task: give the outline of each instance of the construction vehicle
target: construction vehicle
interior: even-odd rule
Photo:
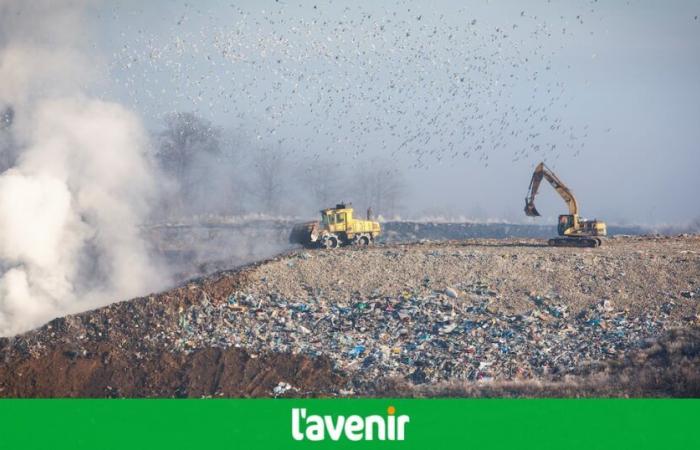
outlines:
[[[571,191],[544,163],[540,163],[533,173],[526,199],[525,212],[528,217],[541,216],[535,206],[534,201],[539,189],[542,179],[545,178],[565,201],[569,210],[569,214],[559,215],[558,232],[560,237],[551,239],[547,242],[551,246],[597,247],[603,244],[600,237],[607,234],[606,223],[596,220],[587,220],[580,218],[577,200]]]
[[[354,218],[354,211],[351,204],[340,203],[334,208],[321,209],[321,220],[295,225],[290,235],[290,243],[301,244],[307,247],[337,248],[343,245],[350,245],[363,246],[370,245],[381,234],[381,228],[378,222],[370,220],[361,220]]]

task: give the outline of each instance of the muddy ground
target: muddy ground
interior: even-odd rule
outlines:
[[[38,329],[13,338],[0,338],[0,396],[7,397],[356,396],[700,396],[700,236],[616,237],[597,249],[550,248],[537,239],[472,240],[380,245],[363,249],[295,250],[263,262],[192,281],[176,289],[55,320]]]

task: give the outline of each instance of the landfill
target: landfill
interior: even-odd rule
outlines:
[[[59,319],[24,335],[0,341],[0,395],[42,394],[36,380],[56,372],[85,371],[71,381],[67,395],[126,395],[116,361],[130,361],[119,368],[144,385],[142,396],[349,396],[382,395],[391,383],[399,382],[410,389],[447,384],[478,385],[524,382],[563,383],[577,377],[592,377],[609,363],[621,363],[675,330],[697,330],[700,325],[700,236],[624,237],[610,239],[600,249],[553,249],[536,240],[473,240],[372,246],[364,249],[295,250],[257,264],[199,279],[167,292]],[[190,389],[197,364],[211,364],[213,369],[200,375],[207,388]],[[682,361],[700,369],[698,341],[691,352],[683,349]],[[236,364],[244,368],[235,372],[219,363],[237,351]],[[227,377],[246,377],[246,385],[226,389]],[[156,373],[164,367],[177,373],[177,382]],[[626,387],[609,385],[605,393],[625,395]],[[54,368],[41,363],[49,355],[56,359]],[[134,375],[132,365],[148,368]],[[281,361],[296,361],[280,369]],[[246,367],[254,363],[258,374]]]

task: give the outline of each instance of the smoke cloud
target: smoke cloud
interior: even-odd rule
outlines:
[[[158,190],[146,155],[147,137],[137,116],[120,105],[91,97],[88,89],[99,80],[95,56],[85,45],[84,14],[91,2],[65,1],[36,1],[30,2],[0,0],[0,115],[9,116],[0,132],[11,135],[0,141],[6,167],[0,177],[0,335],[10,335],[27,330],[57,316],[102,305],[157,289],[164,285],[158,266],[149,256],[148,246],[140,235],[138,227],[147,217]]]

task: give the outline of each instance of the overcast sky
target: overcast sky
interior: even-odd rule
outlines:
[[[682,223],[700,217],[700,34],[700,1],[448,1],[422,2],[258,1],[236,2],[230,1],[110,1],[92,9],[95,47],[108,68],[102,94],[135,109],[152,129],[166,111],[193,111],[264,146],[272,146],[291,155],[327,159],[348,167],[365,160],[388,160],[407,178],[409,195],[405,203],[407,213],[525,220],[522,210],[531,170],[543,158],[576,193],[584,216],[619,223]],[[545,185],[538,208],[546,221],[567,210],[561,200]]]

